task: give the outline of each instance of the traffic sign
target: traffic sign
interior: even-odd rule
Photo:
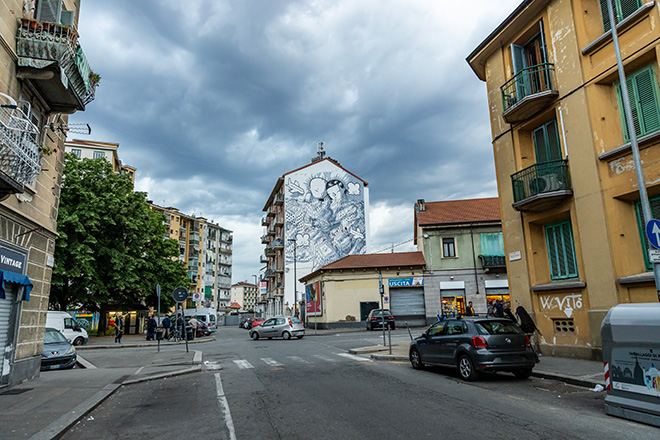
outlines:
[[[660,221],[655,219],[651,219],[646,225],[646,234],[649,241],[651,245],[657,249],[660,249]]]
[[[184,301],[188,298],[188,294],[187,290],[183,287],[178,287],[173,291],[172,295],[174,300],[178,302],[182,302]]]
[[[201,293],[193,293],[193,301],[197,302],[201,301]]]

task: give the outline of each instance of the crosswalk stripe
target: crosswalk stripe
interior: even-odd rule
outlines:
[[[324,361],[329,362],[338,362],[338,360],[336,359],[331,358],[327,356],[321,355],[312,355],[315,357]]]
[[[373,362],[373,360],[366,358],[354,355],[347,353],[334,353],[338,356],[341,356],[350,359],[363,362]]]
[[[312,362],[297,356],[287,356],[287,358],[293,360],[293,361],[305,364],[311,364]]]
[[[275,366],[273,367],[281,366],[285,365],[271,358],[261,358],[261,360],[270,366]]]
[[[253,368],[255,367],[246,360],[234,360],[233,362],[241,369],[248,369]]]

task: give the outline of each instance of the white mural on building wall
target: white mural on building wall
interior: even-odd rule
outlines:
[[[310,263],[312,271],[349,254],[364,254],[366,249],[365,192],[363,182],[330,162],[326,161],[306,168],[287,176],[285,182],[285,230],[287,239],[296,238],[296,257],[298,263]],[[286,263],[290,265],[293,261],[293,246],[286,246]]]
[[[572,318],[573,312],[577,309],[581,309],[583,305],[583,301],[582,294],[570,294],[562,296],[552,295],[540,295],[539,300],[540,298],[541,307],[546,310],[558,309],[564,312],[564,313],[568,318]]]

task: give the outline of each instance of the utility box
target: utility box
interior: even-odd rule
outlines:
[[[601,326],[601,333],[607,393],[605,400],[605,410],[607,414],[660,427],[660,303],[642,303],[638,304],[621,304],[612,308],[605,317]]]

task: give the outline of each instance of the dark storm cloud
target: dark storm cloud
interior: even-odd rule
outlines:
[[[442,200],[496,195],[485,87],[466,65],[464,58],[516,5],[516,1],[439,2],[430,0],[334,1],[212,1],[126,0],[104,1],[82,0],[80,22],[81,42],[93,69],[103,77],[94,102],[71,120],[89,122],[94,129],[90,139],[119,142],[122,161],[137,167],[137,189],[145,190],[156,203],[179,207],[182,211],[204,215],[235,231],[234,280],[249,279],[258,269],[261,209],[279,175],[308,163],[315,154],[316,140],[325,140],[328,154],[370,184],[372,251],[411,239],[413,204],[416,199]]]

